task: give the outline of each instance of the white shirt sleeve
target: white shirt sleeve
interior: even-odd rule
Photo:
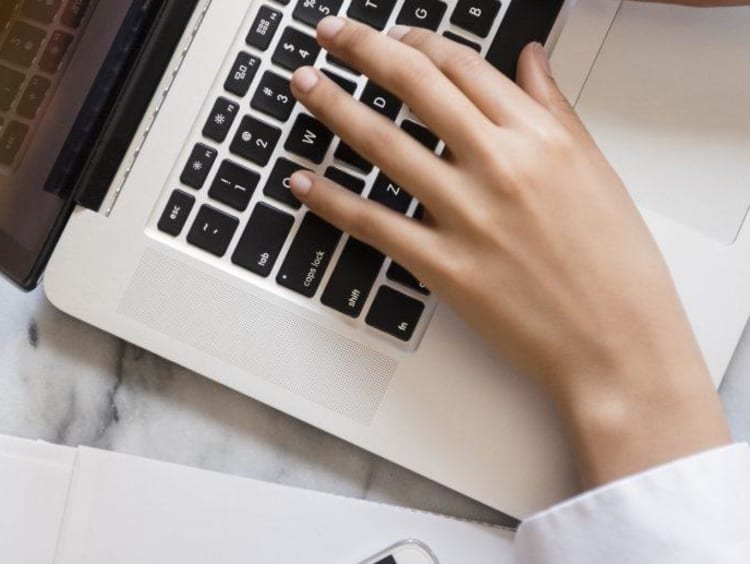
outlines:
[[[516,563],[521,564],[745,564],[750,563],[750,447],[746,444],[735,444],[688,457],[612,483],[586,493],[533,516],[520,526],[516,539]]]

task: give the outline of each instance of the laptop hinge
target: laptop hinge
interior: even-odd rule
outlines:
[[[99,211],[144,116],[192,16],[199,0],[157,0],[146,4],[143,9],[156,11],[153,21],[142,33],[145,37],[137,38],[143,45],[126,61],[122,62],[117,50],[125,47],[116,41],[94,86],[111,90],[111,108],[101,128],[100,133],[91,144],[85,165],[76,183],[73,194],[74,201],[79,205],[95,211]],[[105,65],[114,58],[119,68],[114,72]],[[131,14],[136,18],[145,14]],[[92,98],[97,96],[92,89]],[[123,38],[124,42],[134,38]]]

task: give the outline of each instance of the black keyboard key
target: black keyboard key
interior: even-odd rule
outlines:
[[[66,0],[62,15],[61,16],[61,22],[65,25],[74,29],[80,26],[84,19],[91,0]]]
[[[289,4],[291,0],[273,0],[276,2],[280,4],[285,6]]]
[[[28,133],[29,129],[25,124],[16,121],[12,121],[4,128],[0,137],[0,165],[8,165],[12,164],[21,148]]]
[[[50,73],[55,73],[60,67],[64,58],[74,39],[71,34],[61,31],[54,31],[51,35],[46,47],[39,62],[39,67],[44,71]]]
[[[239,111],[239,105],[227,99],[220,97],[215,103],[207,119],[202,132],[203,136],[219,143],[221,143],[225,140],[234,121]]]
[[[498,31],[494,36],[486,54],[487,61],[511,79],[515,79],[518,59],[524,47],[531,42],[536,41],[545,44],[563,6],[564,0],[536,0],[533,4],[528,2],[515,2],[510,3],[501,23]]]
[[[319,164],[323,161],[326,153],[332,142],[334,135],[326,126],[316,119],[309,115],[300,113],[297,118],[290,132],[284,147],[288,151],[308,159],[314,163]]]
[[[360,155],[344,142],[340,142],[334,154],[335,158],[367,174],[373,169],[373,165]]]
[[[241,97],[244,97],[248,92],[260,65],[260,59],[245,52],[240,52],[237,56],[232,66],[230,73],[225,82],[224,89],[229,92]]]
[[[439,144],[439,139],[431,132],[426,128],[410,120],[404,120],[401,125],[401,129],[420,143],[431,151],[435,151]]]
[[[293,194],[290,189],[290,179],[293,174],[300,170],[308,170],[302,166],[292,161],[285,158],[279,158],[270,174],[264,190],[264,194],[295,209],[299,209],[302,205]]]
[[[444,31],[443,36],[453,41],[469,47],[477,52],[481,52],[481,46],[478,44],[467,39],[462,36],[456,34],[449,31]]]
[[[371,326],[397,338],[403,341],[409,341],[413,335],[425,308],[424,304],[420,301],[405,295],[387,286],[381,286],[366,318],[366,323]]]
[[[293,71],[302,66],[309,65],[314,65],[320,51],[320,47],[314,38],[291,27],[286,27],[283,32],[272,58],[273,62],[288,70]]]
[[[277,282],[281,285],[307,297],[314,296],[320,284],[341,236],[341,231],[312,213],[307,213],[303,220],[277,277]]]
[[[425,218],[425,210],[424,206],[420,203],[419,203],[416,208],[413,214],[413,218],[419,221],[423,221]]]
[[[387,277],[391,280],[401,284],[406,287],[425,295],[430,295],[430,292],[423,283],[422,283],[412,274],[402,266],[400,264],[393,262],[387,272]]]
[[[18,94],[25,79],[24,74],[2,65],[0,65],[0,110],[5,111],[9,110],[13,102]]]
[[[205,182],[217,156],[217,151],[214,149],[202,144],[196,144],[193,149],[189,159],[181,175],[180,180],[183,184],[192,188],[200,189]]]
[[[383,30],[396,4],[396,0],[353,0],[347,12],[348,16],[354,19],[367,24],[379,30]]]
[[[266,50],[269,46],[275,33],[282,19],[282,13],[268,6],[264,5],[259,9],[251,29],[246,39],[246,43],[261,50]]]
[[[453,24],[474,34],[480,37],[487,37],[497,15],[501,8],[501,2],[497,0],[458,0],[450,20]]]
[[[10,62],[23,67],[30,67],[37,55],[46,35],[45,31],[21,21],[16,21],[11,27],[0,51],[0,58],[4,59]]]
[[[232,258],[233,263],[259,275],[265,277],[269,276],[277,260],[294,223],[294,217],[261,202],[254,209]]]
[[[175,190],[172,194],[158,224],[158,229],[163,232],[176,237],[181,233],[187,221],[189,215],[195,203],[195,198],[179,190]]]
[[[268,163],[281,135],[281,130],[249,116],[245,116],[242,121],[240,126],[230,147],[231,152],[262,166],[264,166]]]
[[[17,0],[3,0],[0,4],[0,33],[3,32],[10,22],[16,9],[18,4]]]
[[[44,100],[51,86],[51,81],[39,75],[32,77],[27,85],[17,107],[17,113],[21,116],[28,119],[33,119],[36,115]]]
[[[62,1],[60,0],[25,0],[22,9],[22,14],[26,17],[46,24],[50,23],[54,20],[55,16],[60,8]]]
[[[263,75],[255,93],[251,101],[251,106],[256,109],[281,121],[285,121],[289,119],[296,102],[290,91],[290,81],[270,71],[266,71]]]
[[[335,182],[352,192],[360,196],[364,190],[366,184],[364,180],[349,174],[335,167],[328,167],[325,173],[326,178]]]
[[[399,113],[403,103],[395,96],[378,85],[371,81],[368,81],[364,88],[363,92],[360,98],[361,102],[370,107],[379,113],[391,120],[395,120]]]
[[[384,173],[380,172],[377,177],[373,185],[369,195],[369,199],[380,203],[400,213],[406,213],[413,199],[411,195],[405,190],[396,184],[389,178]]]
[[[328,53],[326,56],[327,61],[332,64],[340,68],[344,69],[353,74],[360,77],[361,73],[356,69],[355,69],[340,59]]]
[[[384,255],[375,249],[351,237],[346,244],[326,287],[321,297],[321,302],[325,305],[354,318],[359,316],[372,290],[385,259]]]
[[[343,0],[297,0],[297,4],[293,13],[294,19],[301,21],[313,27],[317,26],[320,20],[329,15],[337,15],[343,3]]]
[[[225,254],[239,224],[237,219],[205,204],[200,209],[187,238],[189,243],[210,253],[220,257]]]
[[[426,28],[434,31],[438,28],[448,6],[439,0],[406,0],[396,20],[397,24]]]
[[[353,95],[356,90],[357,85],[353,82],[342,77],[337,74],[323,68],[322,72],[329,78],[345,91],[351,95]]]
[[[209,193],[210,197],[240,211],[245,211],[256,189],[261,176],[256,172],[240,166],[228,160],[224,160],[221,164],[212,183]]]

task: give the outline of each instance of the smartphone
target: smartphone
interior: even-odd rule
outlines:
[[[360,564],[439,564],[438,560],[429,548],[423,543],[417,540],[414,539],[403,541],[364,561]]]

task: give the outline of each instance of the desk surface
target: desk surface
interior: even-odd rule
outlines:
[[[0,433],[70,445],[86,445],[327,492],[389,503],[507,525],[507,517],[265,406],[60,313],[47,302],[41,291],[23,295],[0,279],[0,399]],[[750,330],[746,331],[722,388],[722,396],[736,439],[750,441]]]

